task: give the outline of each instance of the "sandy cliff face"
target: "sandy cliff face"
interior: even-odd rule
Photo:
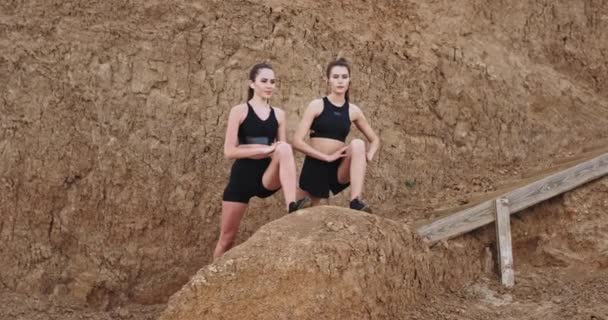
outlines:
[[[281,88],[273,103],[286,109],[291,132],[307,101],[324,93],[323,69],[326,62],[340,53],[353,61],[353,96],[383,140],[381,153],[369,172],[366,196],[381,216],[410,222],[427,216],[430,210],[465,202],[468,193],[491,191],[530,168],[545,168],[555,159],[580,151],[584,143],[607,137],[608,88],[607,84],[608,42],[602,31],[608,30],[608,4],[604,1],[543,1],[534,3],[493,1],[373,1],[276,1],[256,2],[228,1],[5,1],[0,6],[0,255],[0,286],[8,291],[66,297],[103,309],[127,302],[150,304],[164,302],[202,266],[208,263],[218,230],[221,195],[229,167],[221,151],[228,109],[245,98],[246,72],[253,63],[267,59],[275,65]],[[268,201],[255,201],[241,228],[241,242],[262,225],[284,215],[278,197]],[[342,206],[344,198],[331,201]]]

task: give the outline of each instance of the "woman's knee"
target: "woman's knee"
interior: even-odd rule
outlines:
[[[219,240],[220,244],[224,247],[231,247],[233,244],[236,238],[236,232],[223,232],[220,234],[220,238]]]
[[[285,142],[282,142],[276,146],[275,153],[276,151],[278,155],[282,157],[289,156],[293,156],[293,152],[292,148],[290,144]]]
[[[363,140],[359,139],[353,139],[350,143],[349,145],[352,153],[358,154],[366,152],[365,151],[365,144]]]

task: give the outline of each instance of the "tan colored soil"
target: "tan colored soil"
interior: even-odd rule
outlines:
[[[608,140],[608,2],[599,0],[559,1],[331,1],[309,0],[224,1],[11,0],[0,2],[0,257],[0,318],[106,318],[142,319],[159,316],[169,298],[209,262],[218,231],[221,193],[231,164],[222,158],[221,149],[228,109],[245,98],[246,73],[252,64],[265,59],[274,63],[281,87],[273,103],[286,109],[291,133],[307,102],[325,92],[322,67],[339,53],[353,60],[353,96],[383,140],[382,151],[369,169],[365,196],[384,223],[413,224],[512,185],[538,171],[547,170]],[[527,317],[546,311],[584,318],[607,318],[602,281],[606,274],[605,179],[520,214],[522,220],[513,224],[518,287],[506,293],[495,287],[494,272],[488,270],[429,287],[426,300],[417,300],[410,311],[374,304],[376,314],[422,317],[430,312],[438,318],[457,319],[492,317],[506,308],[504,319]],[[487,248],[493,247],[491,226],[429,250],[409,249],[433,260],[438,269],[462,270],[488,260]],[[254,201],[241,227],[239,243],[246,241],[262,226],[285,215],[279,197]],[[459,264],[449,258],[462,248],[470,259]],[[496,308],[488,299],[508,300],[508,307]],[[347,200],[342,196],[330,201],[342,207]],[[385,293],[390,301],[400,301],[396,293]]]
[[[216,319],[340,319],[397,318],[418,302],[448,287],[457,288],[483,272],[483,262],[469,263],[477,257],[477,252],[463,247],[450,250],[428,250],[422,242],[406,225],[376,216],[358,213],[349,209],[328,206],[305,210],[265,225],[247,241],[195,275],[186,286],[170,299],[169,305],[161,320]],[[454,265],[467,265],[467,268],[453,268],[439,261],[449,261]]]

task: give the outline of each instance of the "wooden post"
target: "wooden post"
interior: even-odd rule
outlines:
[[[510,220],[509,203],[507,198],[498,198],[496,201],[496,220],[497,248],[502,284],[507,287],[512,287],[514,284],[514,272],[513,267],[512,244],[510,225]]]

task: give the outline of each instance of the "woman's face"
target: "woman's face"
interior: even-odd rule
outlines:
[[[350,76],[349,72],[347,68],[343,66],[335,66],[331,69],[328,81],[330,88],[330,92],[337,94],[345,94],[349,87],[350,80]]]
[[[274,71],[270,69],[260,69],[256,77],[255,81],[251,82],[250,86],[254,91],[254,93],[260,97],[265,99],[269,99],[272,95],[276,87],[276,82],[275,78]]]

